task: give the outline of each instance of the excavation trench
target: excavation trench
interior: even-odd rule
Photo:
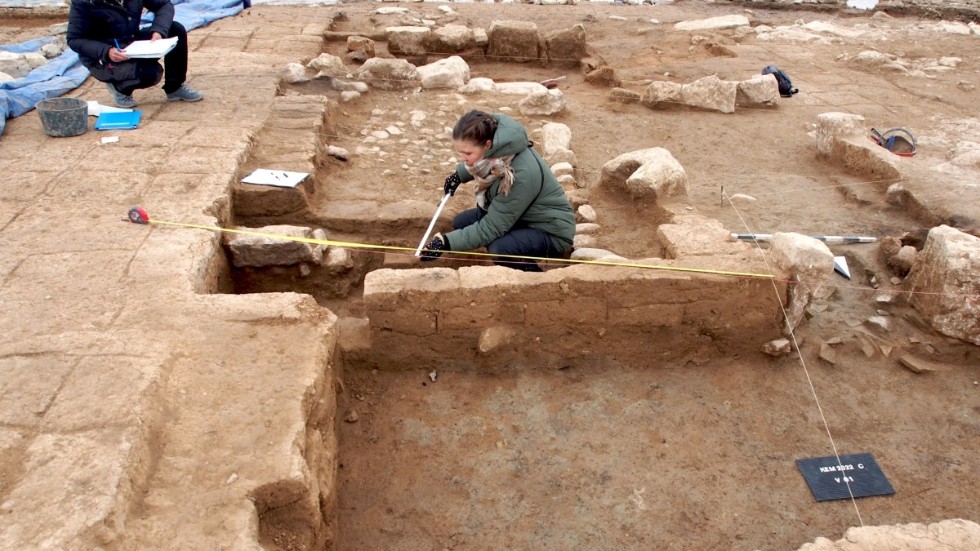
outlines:
[[[295,483],[257,493],[262,541],[273,549],[335,541],[339,549],[357,549],[373,543],[380,528],[392,546],[416,537],[426,521],[408,522],[418,514],[437,515],[437,502],[451,503],[456,516],[440,514],[440,536],[421,546],[426,548],[461,541],[536,546],[488,534],[486,530],[523,507],[549,508],[547,493],[497,491],[501,475],[515,483],[534,469],[541,485],[564,492],[613,492],[593,504],[578,503],[568,523],[612,505],[601,501],[625,491],[642,505],[642,487],[632,488],[625,464],[594,466],[595,454],[623,449],[622,461],[639,462],[651,444],[663,445],[667,437],[643,429],[615,431],[610,425],[623,407],[621,418],[645,424],[662,409],[660,370],[714,364],[754,352],[762,341],[779,335],[784,283],[760,277],[734,276],[725,272],[765,273],[765,264],[740,249],[737,255],[701,237],[697,226],[678,233],[657,229],[691,214],[688,206],[632,203],[596,191],[594,203],[612,216],[636,218],[624,236],[598,235],[599,243],[626,243],[619,249],[667,269],[579,265],[546,265],[545,273],[529,274],[490,265],[484,257],[444,259],[430,265],[418,264],[411,251],[429,223],[441,193],[440,176],[453,166],[444,131],[466,106],[456,96],[441,94],[417,100],[412,111],[396,113],[349,105],[339,108],[316,91],[279,97],[267,125],[259,131],[240,177],[259,167],[309,172],[311,176],[294,189],[234,183],[231,226],[275,233],[279,224],[323,229],[328,240],[394,248],[346,248],[339,262],[326,246],[320,262],[238,267],[227,236],[230,290],[236,294],[291,292],[307,293],[338,316],[337,386],[325,385],[321,392],[339,391],[337,414],[310,421],[310,441],[324,441],[324,435],[339,434],[339,451],[332,455],[313,445],[306,457],[311,475],[305,494]],[[472,198],[460,193],[436,224],[442,230]],[[346,161],[326,154],[328,145],[357,143],[359,150]],[[435,464],[442,470],[431,495],[425,495],[429,470]],[[388,136],[387,142],[362,142],[382,127]],[[539,544],[554,537],[550,530],[533,529]],[[568,444],[588,447],[589,453],[566,453]],[[595,440],[595,434],[620,433],[607,443]],[[562,481],[570,473],[597,481]],[[704,247],[698,255],[678,259],[693,247]],[[389,93],[382,103],[398,102],[398,95]],[[488,452],[487,467],[475,467]]]

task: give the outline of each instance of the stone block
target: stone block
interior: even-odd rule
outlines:
[[[559,162],[554,164],[550,167],[553,174],[557,177],[561,177],[567,175],[574,175],[574,168],[572,164],[567,162]],[[568,145],[563,145],[561,146],[567,149]],[[570,129],[569,131],[569,143],[570,141]],[[542,149],[544,149],[544,145],[542,145]],[[554,123],[549,123],[547,126]],[[565,125],[560,125],[567,127]]]
[[[493,91],[500,94],[511,95],[527,95],[547,92],[548,88],[541,84],[536,82],[500,82],[494,84]]]
[[[413,56],[414,57],[427,55],[427,45],[431,39],[431,31],[428,27],[420,26],[400,26],[396,27],[386,27],[385,32],[389,52],[393,55]]]
[[[432,51],[436,53],[460,53],[475,45],[475,40],[473,31],[469,27],[462,25],[446,25],[446,26],[435,29],[432,36]]]
[[[621,79],[617,76],[615,70],[611,67],[606,65],[588,72],[585,77],[586,82],[596,85],[611,87],[619,87],[622,83]]]
[[[22,54],[4,51],[0,51],[0,72],[5,73],[16,79],[26,76],[31,70],[31,66]]]
[[[673,29],[681,31],[717,30],[740,27],[749,26],[749,20],[743,15],[726,15],[697,20],[682,21],[675,24]]]
[[[951,227],[943,225],[931,229],[923,249],[917,256],[908,280],[908,286],[911,291],[911,304],[926,317],[933,328],[944,334],[980,346],[980,289],[980,239]]]
[[[864,125],[864,117],[856,114],[836,112],[829,112],[818,115],[816,133],[816,145],[818,152],[824,155],[833,156],[838,152],[837,142],[846,137],[862,136],[865,132]]]
[[[570,28],[551,33],[546,39],[547,56],[549,63],[562,66],[573,67],[578,67],[582,58],[587,57],[587,46],[585,29],[582,24],[577,24]]]
[[[697,80],[682,87],[681,101],[688,105],[700,108],[719,111],[723,113],[733,113],[735,109],[738,83],[733,81],[723,81],[716,76],[712,75]]]
[[[477,77],[475,78],[471,78],[468,83],[458,89],[459,93],[468,94],[493,91],[495,85],[493,80],[485,77]]]
[[[751,248],[748,244],[730,240],[730,231],[725,228],[720,221],[700,216],[688,216],[675,219],[677,223],[661,224],[657,229],[657,238],[663,249],[664,258],[672,259],[696,256],[711,256],[747,253]]]
[[[748,80],[742,81],[737,84],[736,104],[748,106],[769,105],[774,105],[779,101],[780,95],[779,96],[778,82],[774,75],[769,74],[765,75],[760,74]]]
[[[324,245],[267,236],[240,234],[227,234],[226,244],[231,254],[233,264],[237,267],[287,266],[303,263],[322,264]],[[240,230],[307,239],[314,239],[314,231],[307,227],[283,225],[275,225],[255,229],[247,228],[236,228]]]
[[[576,209],[576,223],[595,223],[597,219],[597,214],[594,208],[589,205],[583,205]]]
[[[318,72],[317,77],[321,78],[326,76],[336,78],[346,78],[350,72],[341,58],[327,53],[322,53],[307,63],[307,67]]]
[[[453,56],[416,68],[423,89],[448,88],[452,89],[462,87],[470,79],[470,69],[468,65],[461,57]]]
[[[353,269],[354,265],[352,255],[348,249],[341,247],[330,246],[327,250],[326,255],[322,263],[330,273],[335,274],[343,273]]]
[[[398,270],[384,269],[372,271],[365,276],[363,297],[366,304],[371,311],[397,309],[396,299],[401,298],[408,302],[414,297],[427,297],[435,293],[457,292],[460,288],[460,271],[449,268],[429,268],[416,270]]]
[[[349,52],[363,52],[367,58],[371,58],[375,56],[376,49],[374,40],[361,36],[348,36],[347,41],[347,48]]]
[[[598,224],[592,223],[580,223],[576,225],[576,229],[575,231],[576,235],[580,234],[585,235],[594,235],[598,234],[601,228]]]
[[[391,59],[374,57],[365,61],[358,71],[357,76],[358,80],[363,81],[376,88],[386,90],[395,90],[413,88],[420,85],[418,71],[414,65],[403,59]]]
[[[648,85],[639,101],[644,105],[653,108],[665,103],[668,107],[683,103],[682,102],[683,85],[677,83],[662,81],[654,81]]]
[[[288,83],[301,83],[311,80],[310,76],[306,74],[306,69],[301,63],[289,63],[284,68],[282,72],[282,79]]]
[[[521,100],[518,107],[521,114],[528,116],[547,116],[559,114],[566,109],[566,103],[563,92],[557,89],[552,89],[545,92],[538,92],[530,94]]]
[[[598,248],[598,240],[594,235],[576,234],[573,238],[573,249],[592,248]]]
[[[587,248],[583,248],[581,249],[575,249],[571,255],[571,259],[576,260],[585,260],[589,261],[600,260],[614,262],[625,262],[629,260],[605,249]]]
[[[488,57],[493,60],[516,63],[534,61],[540,58],[539,47],[539,36],[536,23],[527,21],[493,21],[487,32],[489,42]]]
[[[664,148],[651,148],[623,154],[606,163],[601,170],[598,185],[611,190],[625,191],[634,198],[649,198],[660,200],[670,197],[687,197],[687,177],[682,165]]]
[[[638,92],[631,90],[620,88],[614,88],[610,93],[610,98],[621,103],[640,103],[643,96]]]
[[[549,164],[569,172],[573,170],[573,164],[565,160],[557,160],[566,158],[565,152],[570,152],[572,135],[570,129],[567,125],[560,123],[548,123],[542,126],[541,135],[541,149],[543,159]]]
[[[772,238],[770,252],[773,263],[780,272],[783,279],[792,280],[796,283],[789,287],[786,311],[786,322],[789,328],[794,328],[802,320],[807,306],[814,296],[820,296],[824,286],[833,275],[834,271],[833,254],[825,243],[811,237],[793,233],[777,233]]]

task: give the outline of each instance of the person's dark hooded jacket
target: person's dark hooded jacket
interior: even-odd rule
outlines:
[[[110,80],[111,78],[100,78],[99,71],[104,72],[107,65],[113,64],[108,56],[110,48],[115,47],[116,41],[123,47],[136,40],[140,27],[140,21],[144,8],[155,14],[147,33],[158,32],[165,39],[173,22],[175,10],[171,0],[71,0],[67,33],[67,45],[79,55],[81,63],[87,68],[100,80]],[[110,75],[114,79],[119,79],[118,75]]]

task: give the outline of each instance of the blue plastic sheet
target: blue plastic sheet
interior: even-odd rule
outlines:
[[[37,103],[47,98],[58,97],[80,86],[89,76],[88,70],[80,63],[78,55],[68,48],[64,53],[26,75],[22,78],[0,84],[0,135],[4,131],[7,118],[17,117],[33,109]],[[178,0],[173,2],[175,6],[175,20],[181,23],[189,31],[206,25],[213,21],[243,12],[243,0]],[[11,45],[0,45],[0,51],[19,53],[37,52],[46,44],[53,41],[53,37],[45,37]],[[143,18],[145,22],[152,21],[153,14],[146,12]]]

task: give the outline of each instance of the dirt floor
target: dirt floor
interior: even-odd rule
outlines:
[[[402,366],[404,372],[365,372],[347,367],[346,422],[341,427],[340,549],[650,549],[792,549],[819,536],[837,538],[850,526],[934,521],[955,516],[976,520],[975,450],[980,441],[980,356],[976,348],[933,334],[904,304],[878,303],[868,276],[889,277],[873,245],[834,248],[850,259],[855,280],[836,280],[840,288],[799,331],[807,371],[796,357],[717,357],[698,365],[666,365],[639,357],[628,365],[605,365],[592,371],[544,370],[532,365],[507,366],[489,374],[446,371],[446,365]],[[641,91],[646,80],[688,81],[713,73],[724,79],[745,79],[772,62],[787,70],[803,92],[773,108],[739,109],[733,116],[682,108],[658,110],[610,101],[607,88],[586,83],[580,72],[527,64],[471,63],[471,74],[500,81],[539,81],[561,75],[570,111],[555,119],[571,127],[579,180],[595,180],[603,163],[624,152],[656,146],[668,148],[686,169],[696,210],[722,220],[731,231],[887,236],[921,228],[921,222],[885,201],[884,183],[868,181],[818,159],[807,132],[820,112],[841,111],[863,114],[871,127],[910,127],[928,142],[955,140],[946,123],[974,116],[973,97],[956,83],[977,78],[976,37],[896,36],[883,43],[857,38],[833,44],[761,43],[749,37],[737,42],[730,31],[700,33],[728,50],[691,45],[691,33],[672,33],[668,22],[741,11],[721,7],[702,12],[689,5],[657,8],[521,7],[520,18],[535,21],[543,33],[583,22],[590,43],[615,69],[625,88]],[[894,496],[816,504],[793,461],[834,453],[807,378],[813,385],[839,453],[873,452],[897,492]],[[372,93],[370,102],[343,106],[351,132],[338,144],[354,149],[370,119],[408,117],[407,109],[428,112],[434,133],[470,107],[498,108],[517,104],[500,98],[459,102],[454,95]],[[593,195],[601,226],[600,245],[630,257],[653,255],[655,227],[637,209],[617,198]],[[847,69],[834,59],[872,47],[917,58],[962,57],[958,70],[919,80]],[[364,192],[393,181],[363,175],[384,169],[366,160],[332,168],[328,199]],[[435,203],[450,149],[430,139],[432,181],[383,191]],[[821,19],[848,27],[869,21],[799,12],[755,10],[752,19],[774,26]],[[516,7],[455,5],[464,24],[486,27],[493,18],[516,17]],[[948,371],[916,376],[895,361],[909,351],[948,365]],[[347,19],[336,30],[374,29],[390,23],[381,15],[369,20],[346,8]],[[874,332],[863,320],[886,309],[893,326],[888,332]],[[745,193],[758,199],[735,208],[719,201],[722,184],[727,194]],[[835,366],[816,358],[821,343],[838,343]],[[635,33],[650,16],[664,23],[645,35]],[[941,161],[946,151],[926,148],[922,162]],[[343,54],[342,44],[327,44],[327,52]],[[899,19],[882,23],[899,27],[914,23]],[[533,131],[541,121],[524,120]]]
[[[837,292],[817,304],[798,332],[803,357],[715,357],[684,365],[668,365],[641,356],[624,365],[598,360],[595,370],[546,370],[536,365],[513,365],[482,373],[454,371],[443,365],[403,365],[388,373],[345,366],[342,405],[338,549],[708,549],[759,550],[793,549],[821,535],[835,540],[850,526],[935,521],[952,517],[979,521],[980,349],[934,333],[904,302],[878,300],[892,276],[872,244],[833,247],[850,260],[854,280],[837,279]],[[471,75],[502,81],[539,81],[561,75],[569,111],[551,119],[571,127],[579,181],[595,181],[603,164],[621,153],[652,147],[666,147],[686,169],[693,206],[737,232],[888,236],[923,228],[921,221],[885,201],[884,182],[871,182],[819,159],[807,133],[819,113],[841,111],[862,114],[874,128],[907,127],[920,137],[920,162],[941,164],[957,140],[980,141],[975,88],[980,70],[977,37],[907,30],[921,20],[857,17],[681,2],[666,6],[558,6],[454,4],[458,24],[487,28],[494,19],[534,20],[542,34],[582,23],[590,45],[615,69],[625,88],[641,92],[648,80],[690,81],[710,74],[743,81],[773,62],[789,73],[802,92],[772,108],[741,108],[731,115],[682,108],[654,109],[611,101],[608,88],[587,83],[580,71],[532,64],[470,63]],[[355,151],[368,132],[402,122],[409,132],[412,110],[427,113],[421,144],[391,140],[392,158],[355,154],[349,162],[329,161],[321,169],[318,202],[389,197],[437,203],[452,155],[445,129],[469,108],[508,108],[533,130],[544,120],[516,115],[518,97],[468,98],[448,92],[372,92],[359,101],[341,104],[325,142]],[[834,454],[827,427],[840,454],[872,452],[897,492],[894,496],[816,503],[794,464],[797,459]],[[822,42],[760,41],[752,34],[737,39],[733,31],[673,33],[672,22],[740,12],[770,27],[817,20],[867,32],[888,29],[887,39],[861,35]],[[603,247],[632,258],[656,254],[655,225],[624,199],[595,194]],[[956,68],[919,77],[859,69],[835,60],[870,48],[915,59],[962,58]],[[357,3],[322,11],[346,13],[334,30],[370,32],[401,23],[405,17],[368,14],[382,4]],[[916,375],[896,362],[906,352],[943,364],[943,371]],[[346,300],[320,298],[340,315],[359,313],[357,294]],[[329,93],[313,83],[282,87],[284,94]],[[371,241],[409,242],[415,235],[353,235]],[[410,4],[414,15],[439,18],[435,4]],[[749,194],[755,203],[720,202],[721,185],[726,194]],[[864,322],[873,315],[885,315],[891,326],[885,331]],[[345,42],[325,42],[324,51],[342,56]],[[834,351],[835,364],[817,358],[822,344]],[[469,199],[456,197],[449,210],[467,209]],[[403,158],[417,163],[401,178]]]

